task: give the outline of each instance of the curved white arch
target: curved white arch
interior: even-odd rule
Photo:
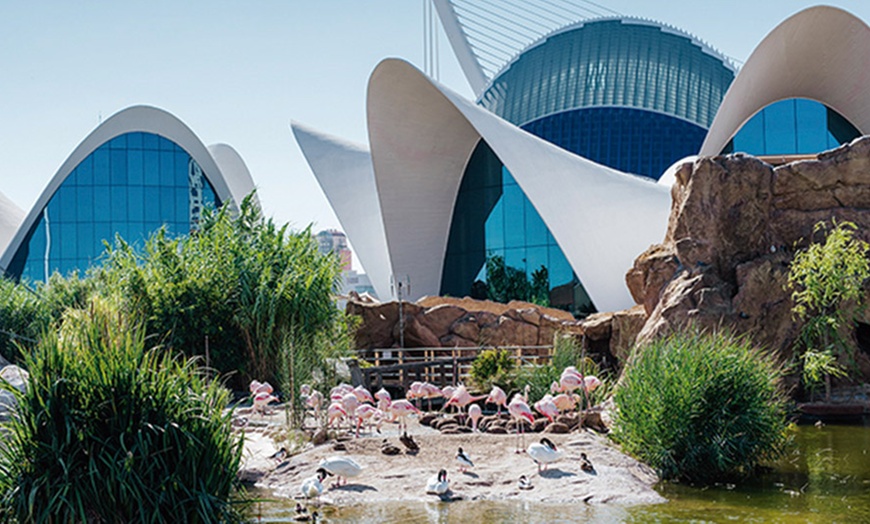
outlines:
[[[353,244],[354,249],[379,298],[383,300],[393,296],[391,289],[391,277],[392,273],[370,152],[363,147],[320,132],[294,121],[291,128],[298,144],[345,231]]]
[[[232,201],[238,204],[242,202],[245,197],[255,190],[255,185],[252,177],[244,161],[238,152],[228,144],[220,143],[208,145],[208,150],[215,161],[228,186]],[[258,195],[255,192],[254,197],[254,201],[259,207],[260,203]]]
[[[24,219],[25,215],[24,211],[8,198],[4,194],[0,193],[0,252],[6,249]]]
[[[155,107],[139,105],[127,108],[114,114],[90,133],[75,149],[64,162],[49,182],[24,219],[0,258],[0,268],[6,270],[30,229],[42,214],[43,210],[68,176],[83,160],[100,146],[118,136],[132,132],[144,132],[158,135],[174,142],[194,158],[208,178],[215,190],[217,196],[222,202],[229,201],[233,196],[228,183],[215,160],[200,140],[186,125],[173,115],[166,111]]]
[[[635,305],[624,282],[624,275],[636,256],[664,237],[670,205],[669,189],[648,179],[626,174],[584,159],[524,131],[432,81],[406,61],[387,58],[376,67],[369,81],[367,107],[372,158],[393,272],[410,280],[412,298],[430,294],[438,294],[452,215],[461,179],[472,151],[482,137],[509,170],[541,216],[599,310],[617,310]]]
[[[780,100],[794,98],[807,98],[829,106],[856,126],[861,133],[870,133],[870,96],[867,89],[870,84],[870,28],[860,19],[841,9],[828,6],[815,6],[799,12],[784,21],[770,32],[755,49],[729,88],[717,113],[699,154],[705,156],[718,155],[728,142],[753,115],[765,107]]]

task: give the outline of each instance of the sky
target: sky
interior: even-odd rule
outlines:
[[[371,71],[385,57],[399,57],[423,68],[423,0],[220,0],[30,1],[0,0],[0,191],[27,212],[66,158],[101,121],[130,105],[147,104],[168,110],[191,128],[204,144],[227,143],[237,150],[252,173],[266,215],[299,229],[313,224],[315,230],[341,227],[289,130],[291,119],[361,144],[367,143],[365,112],[366,85]],[[789,16],[816,3],[802,0],[595,0],[622,14],[653,19],[686,30],[741,63],[770,30]],[[473,96],[442,32],[439,40],[440,82],[468,98]],[[870,0],[844,0],[830,3],[870,22]]]

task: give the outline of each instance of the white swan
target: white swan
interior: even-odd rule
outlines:
[[[319,467],[324,469],[329,473],[336,476],[338,485],[347,484],[347,478],[358,476],[364,468],[355,461],[349,457],[330,457],[320,461]],[[344,482],[342,484],[342,478],[344,478]]]
[[[426,486],[426,493],[429,494],[443,495],[448,491],[449,487],[446,470],[442,469],[437,474],[429,479]]]
[[[550,440],[546,438],[542,438],[539,443],[533,443],[528,447],[527,452],[538,465],[538,472],[540,473],[542,463],[545,469],[547,464],[551,463],[561,458],[562,454]]]
[[[328,473],[325,469],[319,468],[316,475],[304,480],[300,487],[300,491],[303,497],[308,498],[314,498],[318,497],[322,494],[323,490],[322,482],[326,477]]]

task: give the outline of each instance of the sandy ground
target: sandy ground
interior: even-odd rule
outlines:
[[[257,487],[271,490],[276,497],[301,498],[299,487],[304,479],[314,475],[320,460],[325,457],[346,455],[351,457],[364,467],[363,472],[343,486],[326,489],[320,499],[324,504],[350,505],[368,502],[435,500],[438,496],[425,494],[426,481],[442,468],[447,469],[450,488],[445,500],[513,500],[558,503],[615,504],[628,505],[666,502],[652,487],[658,479],[648,467],[621,453],[604,437],[588,429],[563,435],[547,435],[564,453],[563,457],[538,475],[536,463],[525,452],[515,453],[517,435],[467,434],[443,435],[412,420],[409,431],[421,448],[417,454],[407,454],[398,439],[395,425],[385,423],[382,434],[367,435],[342,441],[347,451],[336,451],[334,439],[315,447],[308,444],[301,453],[281,459],[269,458],[278,448],[272,438],[278,435],[275,424],[253,420],[245,430],[245,459],[241,474]],[[475,468],[461,474],[455,456],[461,446],[474,462]],[[399,455],[387,456],[380,451],[385,439],[402,450]],[[581,471],[579,456],[584,451],[596,470],[591,473]],[[520,491],[518,484],[519,475],[525,475],[532,481],[533,489]],[[542,435],[526,434],[524,448],[540,439]]]

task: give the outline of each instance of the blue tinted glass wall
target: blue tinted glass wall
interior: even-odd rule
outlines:
[[[697,154],[706,136],[706,130],[696,124],[660,113],[630,108],[587,108],[550,115],[521,126],[527,131],[581,156],[624,172],[644,175],[656,179],[675,162],[687,156]]]
[[[676,116],[706,128],[710,126],[723,97],[734,77],[734,71],[719,58],[709,53],[689,37],[653,24],[627,20],[607,20],[587,23],[555,34],[525,51],[493,80],[479,100],[483,106],[509,121],[521,125],[541,117],[574,109],[597,106],[615,106],[641,108]]]
[[[860,136],[860,132],[840,114],[820,103],[809,99],[789,99],[779,101],[765,107],[744,124],[724,149],[722,153],[741,152],[757,155],[811,154],[835,148]]]
[[[509,274],[522,275],[527,285],[532,285],[535,273],[541,274],[541,268],[545,268],[548,299],[551,306],[568,310],[577,315],[583,315],[594,311],[594,307],[566,258],[537,211],[510,174],[485,142],[480,141],[470,159],[460,186],[453,214],[441,282],[441,295],[487,298],[495,283],[487,280],[487,260],[502,263]]]
[[[190,155],[175,143],[158,135],[137,132],[121,135],[103,144],[89,155],[71,172],[51,198],[13,258],[8,271],[10,277],[42,280],[55,271],[65,274],[90,267],[104,251],[104,241],[111,242],[116,234],[132,244],[141,243],[151,233],[165,225],[170,234],[187,234],[197,226],[203,205],[217,207],[220,203],[210,182]]]

